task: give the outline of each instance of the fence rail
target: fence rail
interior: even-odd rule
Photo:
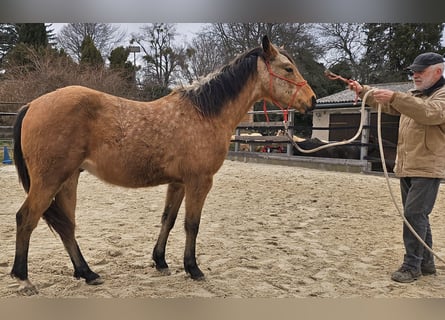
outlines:
[[[5,145],[12,146],[12,134],[13,126],[17,112],[16,112],[21,106],[26,104],[21,102],[8,102],[0,101],[0,147],[3,147]]]
[[[12,140],[12,133],[14,120],[17,113],[11,112],[0,112],[0,140]]]
[[[234,144],[229,153],[229,158],[245,161],[249,160],[257,162],[262,161],[270,162],[297,163],[302,166],[338,170],[343,166],[343,171],[357,171],[361,172],[378,171],[382,171],[378,146],[375,141],[370,141],[370,134],[372,127],[370,121],[370,110],[367,110],[366,121],[361,134],[358,139],[344,148],[356,147],[356,151],[352,157],[350,151],[346,157],[344,152],[330,153],[329,157],[320,154],[316,155],[310,153],[302,155],[295,151],[293,145],[288,139],[287,135],[293,136],[293,133],[300,128],[295,122],[295,113],[289,110],[289,124],[287,134],[279,136],[269,135],[264,136],[251,134],[261,130],[269,132],[276,132],[281,129],[284,130],[283,122],[244,122],[239,124],[236,129],[231,141]],[[340,130],[351,130],[355,132],[358,128],[360,124],[353,125],[353,122],[345,123],[341,125],[323,127],[319,126],[311,128],[313,133],[315,131],[321,131],[336,132]],[[385,157],[389,163],[395,159],[395,146],[386,145]],[[262,114],[264,111],[255,111],[254,114]],[[282,113],[282,111],[278,110],[274,113]],[[387,151],[390,155],[386,156]]]

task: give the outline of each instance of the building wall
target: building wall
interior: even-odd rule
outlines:
[[[325,110],[322,110],[318,111],[314,111],[313,114],[313,120],[312,138],[317,138],[324,141],[328,141],[329,139],[329,130],[317,129],[313,129],[316,128],[328,128],[330,124],[330,115],[331,111]]]
[[[322,110],[314,111],[313,116],[313,123],[312,138],[317,138],[326,141],[340,141],[349,139],[355,135],[359,127],[361,115],[359,108],[333,108]],[[399,117],[385,114],[382,114],[382,138],[397,144],[398,130],[398,125]],[[370,117],[370,135],[373,137],[377,137],[377,113],[372,110]],[[321,128],[329,128],[329,130],[323,129]]]

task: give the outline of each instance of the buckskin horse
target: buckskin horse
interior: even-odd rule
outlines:
[[[169,269],[165,259],[165,248],[170,231],[174,224],[182,202],[185,196],[185,247],[183,260],[185,271],[192,279],[199,280],[205,276],[196,263],[195,251],[201,213],[207,195],[211,188],[214,175],[222,165],[228,151],[231,137],[237,125],[256,101],[263,99],[284,105],[302,112],[313,107],[315,103],[315,94],[303,78],[289,55],[271,43],[268,37],[264,36],[260,47],[245,52],[217,71],[189,86],[178,88],[168,95],[157,100],[148,102],[133,101],[80,86],[68,86],[40,96],[20,109],[14,127],[14,158],[20,181],[28,195],[16,215],[16,242],[15,257],[11,274],[19,283],[19,292],[27,295],[39,293],[28,277],[28,253],[31,234],[41,218],[59,235],[74,267],[74,275],[77,279],[84,278],[87,284],[94,285],[103,283],[101,277],[90,269],[82,254],[75,237],[75,219],[76,191],[80,172],[85,170],[108,183],[130,188],[136,188],[168,184],[165,205],[161,220],[162,224],[152,255],[157,270],[167,274]]]

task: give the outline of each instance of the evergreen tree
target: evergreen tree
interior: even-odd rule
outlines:
[[[89,65],[93,67],[101,67],[105,64],[99,50],[96,47],[91,37],[90,36],[86,36],[82,43],[81,48],[80,63],[85,65]]]
[[[4,54],[3,64],[32,67],[32,64],[30,54],[45,55],[47,50],[52,50],[49,44],[49,39],[53,37],[52,31],[47,31],[47,26],[43,23],[18,23],[20,24],[8,25],[3,25],[3,29],[1,29],[8,40],[0,50]]]
[[[110,56],[107,58],[110,62],[110,69],[116,71],[121,72],[123,78],[132,82],[136,82],[134,77],[136,69],[131,62],[127,61],[129,54],[129,49],[124,47],[120,46],[111,51]]]
[[[48,34],[44,23],[19,23],[21,24],[16,24],[16,28],[18,36],[18,42],[26,45],[31,46],[37,49],[42,47],[46,47],[49,43],[48,38]]]
[[[108,58],[110,62],[110,69],[121,69],[125,68],[129,54],[129,50],[128,49],[121,46],[112,50],[109,57]]]
[[[0,24],[0,68],[4,57],[14,46],[17,43],[18,37],[15,27],[13,24]]]
[[[410,23],[402,24],[381,23],[377,24],[365,24],[365,31],[367,35],[366,46],[367,51],[362,62],[369,67],[368,79],[364,79],[367,83],[406,81],[407,77],[405,70],[418,54],[428,51],[443,53],[444,49],[441,45],[440,41],[442,36],[443,28],[443,24],[421,23]]]

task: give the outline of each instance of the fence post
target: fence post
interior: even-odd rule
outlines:
[[[289,110],[288,117],[289,126],[288,127],[288,136],[293,137],[294,131],[294,127],[295,111],[293,110]],[[292,156],[293,154],[293,146],[291,142],[287,143],[287,156]]]
[[[363,126],[361,137],[360,158],[360,160],[365,160],[368,154],[368,149],[370,130],[370,109],[365,110]]]
[[[240,143],[239,142],[235,142],[234,149],[235,152],[239,152],[240,147]],[[236,136],[239,136],[240,134],[240,129],[238,128],[236,128],[235,133]]]

